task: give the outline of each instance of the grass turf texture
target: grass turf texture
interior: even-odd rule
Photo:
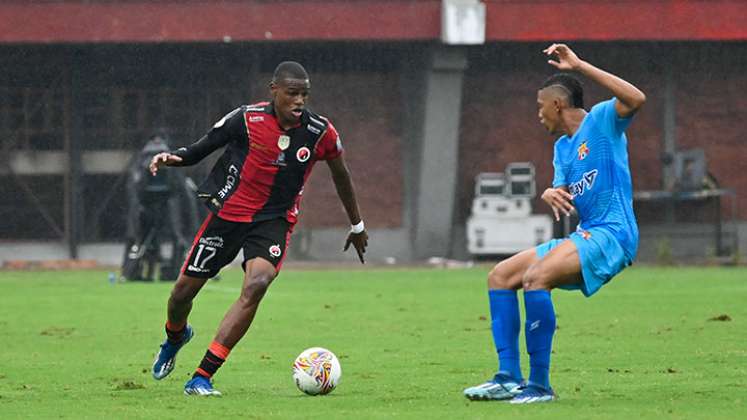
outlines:
[[[7,418],[351,418],[657,418],[745,418],[747,405],[747,270],[712,268],[662,269],[639,267],[628,269],[589,300],[577,292],[553,292],[559,328],[555,338],[551,380],[561,399],[555,403],[516,407],[502,402],[471,402],[462,397],[462,389],[490,378],[497,365],[491,337],[485,282],[487,267],[463,270],[284,271],[267,294],[253,326],[216,377],[216,388],[225,393],[222,399],[189,398],[181,394],[183,386],[204,353],[221,318],[238,293],[241,271],[226,271],[221,282],[210,282],[197,299],[190,319],[198,335],[180,352],[174,373],[158,383],[150,375],[151,362],[163,335],[165,303],[172,284],[108,284],[106,272],[0,272],[0,417]],[[342,383],[330,396],[312,397],[301,394],[292,383],[290,366],[296,354],[311,346],[325,346],[339,355],[343,370]]]

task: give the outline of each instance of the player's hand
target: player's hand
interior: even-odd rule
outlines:
[[[164,165],[168,166],[182,161],[182,158],[176,155],[167,152],[163,152],[155,155],[152,159],[150,163],[149,168],[151,175],[155,176],[157,172],[159,167]]]
[[[548,63],[561,70],[577,70],[581,66],[582,62],[574,52],[565,44],[553,44],[542,51],[550,57],[555,56],[557,60],[548,60]]]
[[[542,193],[541,199],[550,205],[552,208],[556,221],[559,221],[561,212],[567,216],[569,216],[574,209],[572,202],[573,196],[566,191],[560,188],[548,188]]]
[[[365,264],[364,257],[363,255],[368,245],[368,233],[364,230],[358,234],[351,232],[348,235],[343,251],[347,251],[352,243],[357,252],[359,259],[362,264]]]

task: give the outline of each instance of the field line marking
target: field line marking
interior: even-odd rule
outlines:
[[[225,287],[219,286],[209,285],[207,285],[202,289],[210,291],[215,291],[219,292],[226,293],[236,294],[240,292],[240,288]]]

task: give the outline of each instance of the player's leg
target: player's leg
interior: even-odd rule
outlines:
[[[220,395],[219,391],[213,389],[211,379],[227,359],[231,351],[248,330],[255,316],[260,302],[277,273],[275,267],[265,259],[257,257],[245,262],[245,275],[240,297],[231,307],[225,315],[213,340],[190,381],[185,386],[185,393],[189,395]]]
[[[240,296],[224,316],[214,339],[190,381],[185,386],[185,393],[197,395],[221,395],[213,389],[210,380],[225,361],[233,348],[247,332],[256,314],[259,305],[270,285],[278,274],[287,247],[292,226],[282,218],[255,224],[244,246],[245,274]]]
[[[188,315],[191,311],[194,299],[208,279],[191,276],[181,273],[173,287],[168,301],[167,310],[167,334],[172,326],[177,331],[187,324]]]
[[[232,261],[240,248],[240,241],[235,245],[231,246],[231,241],[223,240],[231,235],[241,234],[241,225],[225,221],[210,214],[206,219],[197,234],[183,266],[182,271],[172,289],[167,306],[167,319],[165,327],[167,338],[161,345],[158,353],[153,364],[152,373],[154,378],[160,380],[167,376],[175,368],[175,357],[178,352],[186,343],[190,341],[194,333],[187,320],[192,307],[193,300],[209,278],[217,274],[222,267]]]
[[[519,343],[520,319],[517,291],[522,285],[522,281],[525,271],[539,260],[534,247],[513,256],[497,264],[488,275],[488,293],[490,309],[492,334],[499,360],[499,369],[497,374],[491,379],[482,384],[465,389],[464,394],[467,398],[475,400],[499,400],[511,398],[518,393],[519,387],[523,381],[520,365]]]
[[[153,363],[152,372],[153,377],[158,380],[162,379],[169,375],[174,368],[176,355],[180,349],[190,341],[194,334],[192,327],[187,324],[187,317],[192,307],[192,301],[208,278],[195,278],[181,273],[173,288],[168,302],[167,319],[165,326],[166,338],[161,345]]]
[[[555,247],[541,259],[530,266],[523,276],[522,283],[524,290],[524,296],[526,315],[525,331],[527,350],[530,356],[530,373],[528,385],[522,392],[513,399],[511,403],[527,403],[551,401],[556,397],[549,384],[549,375],[550,357],[552,349],[552,341],[556,326],[555,313],[551,298],[550,291],[557,287],[581,282],[581,264],[576,245],[570,240],[564,240]]]

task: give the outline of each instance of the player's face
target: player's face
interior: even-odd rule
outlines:
[[[292,124],[298,123],[309,96],[310,85],[308,80],[296,79],[284,79],[270,85],[276,114],[281,122],[281,123]]]
[[[538,115],[540,122],[550,133],[555,134],[559,133],[560,112],[559,107],[559,98],[547,89],[543,89],[538,91],[537,98]]]

